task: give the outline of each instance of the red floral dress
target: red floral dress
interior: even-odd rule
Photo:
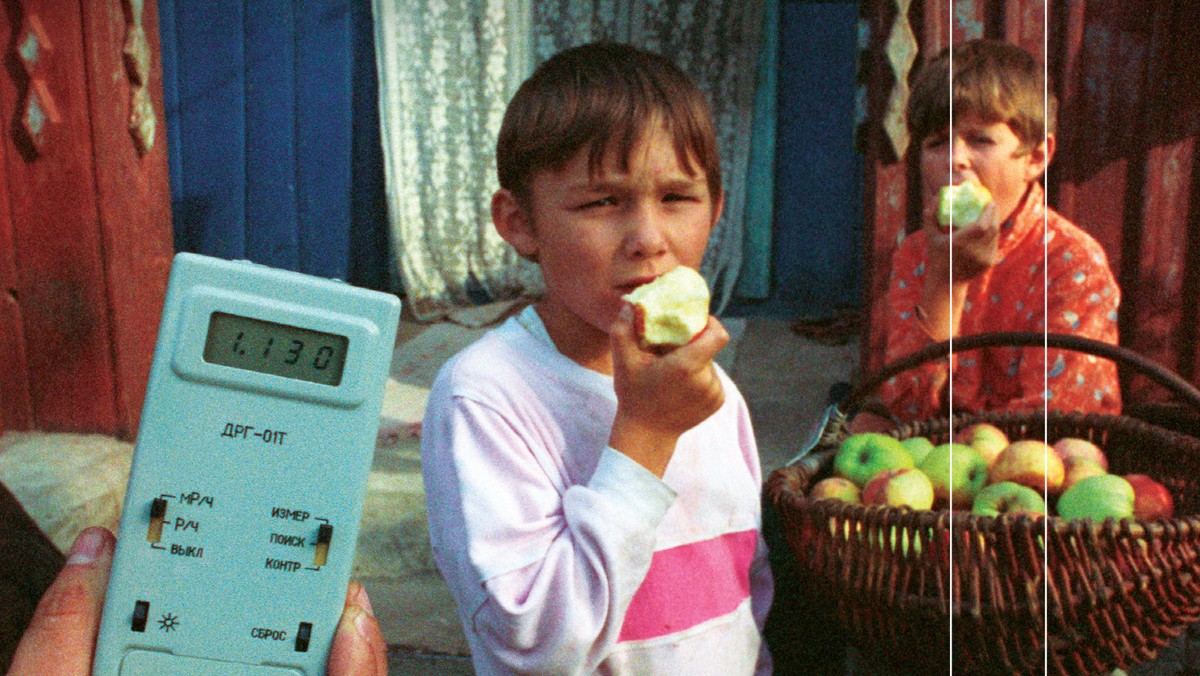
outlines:
[[[1117,345],[1117,315],[1120,293],[1102,248],[1087,233],[1043,205],[1043,190],[1035,183],[1015,217],[1001,226],[999,245],[1001,261],[969,284],[958,336],[1007,331],[1028,331],[1073,334]],[[906,421],[948,416],[949,375],[953,373],[953,413],[1002,410],[1039,411],[1045,406],[1057,410],[1110,413],[1120,412],[1120,392],[1116,365],[1109,360],[1068,350],[1003,347],[962,352],[899,374],[880,387],[881,398],[895,416]],[[926,246],[923,231],[907,236],[893,256],[888,300],[887,359],[889,363],[932,342],[917,311],[924,277]]]

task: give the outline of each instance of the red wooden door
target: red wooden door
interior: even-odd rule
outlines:
[[[160,126],[163,118],[155,4],[116,0],[7,0],[0,15],[0,34],[7,38],[6,71],[0,75],[0,109],[7,126],[3,137],[0,193],[0,429],[96,432],[132,437],[136,429],[172,252],[165,133],[151,134],[151,121]]]

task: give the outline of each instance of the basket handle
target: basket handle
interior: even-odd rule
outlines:
[[[952,341],[955,352],[992,347],[1046,347],[1071,350],[1102,357],[1133,368],[1173,393],[1200,413],[1200,390],[1176,374],[1150,359],[1125,348],[1075,335],[1052,333],[1026,332],[995,332],[956,338]],[[851,389],[838,407],[844,412],[853,412],[865,397],[890,378],[904,371],[945,356],[950,352],[951,340],[928,345],[890,363]]]

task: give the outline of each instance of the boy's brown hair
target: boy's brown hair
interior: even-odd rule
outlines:
[[[500,187],[511,191],[522,204],[528,204],[530,179],[539,171],[559,169],[583,148],[588,148],[589,170],[594,173],[600,172],[606,152],[612,147],[626,166],[633,146],[652,124],[662,121],[673,140],[680,166],[691,173],[698,162],[715,204],[721,193],[721,171],[713,121],[706,99],[692,80],[667,58],[628,45],[600,42],[564,50],[547,60],[521,85],[506,109],[497,144],[497,165]]]
[[[907,111],[908,128],[917,148],[925,138],[949,127],[952,95],[954,116],[972,115],[986,123],[1006,123],[1021,142],[1019,152],[1024,153],[1040,144],[1044,134],[1055,134],[1057,102],[1053,94],[1046,100],[1045,76],[1041,65],[1032,54],[1017,45],[995,40],[978,39],[964,42],[943,50],[922,68],[914,83]],[[953,77],[951,77],[951,55],[953,63]]]

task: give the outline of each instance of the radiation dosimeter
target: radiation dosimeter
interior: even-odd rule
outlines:
[[[400,311],[399,298],[341,282],[249,263],[181,253],[174,258],[126,494],[93,669],[95,676],[182,675],[305,676],[324,673],[332,637],[343,609]]]

